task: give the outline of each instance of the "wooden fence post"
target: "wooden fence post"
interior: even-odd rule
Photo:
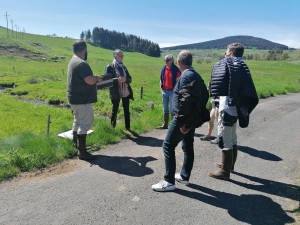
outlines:
[[[143,87],[140,87],[140,99],[142,99],[143,95]]]
[[[46,131],[48,136],[49,133],[50,127],[50,122],[51,124],[50,119],[50,114],[48,114],[47,119],[47,131]]]

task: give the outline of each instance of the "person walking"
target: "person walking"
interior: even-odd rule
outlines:
[[[94,114],[92,106],[92,102],[93,103],[97,102],[97,92],[96,83],[102,81],[102,76],[94,76],[92,71],[90,67],[86,61],[88,52],[87,49],[87,45],[83,40],[78,40],[73,43],[73,51],[74,53],[68,65],[67,82],[67,96],[68,102],[72,110],[74,116],[74,120],[72,128],[73,134],[73,141],[74,147],[78,148],[78,155],[79,159],[90,160],[95,159],[95,156],[87,152],[86,145],[86,141],[87,131],[92,127],[94,120]]]
[[[185,185],[189,185],[189,180],[190,178],[194,160],[194,140],[195,128],[199,127],[205,122],[210,121],[209,112],[206,108],[206,106],[209,96],[206,86],[200,75],[196,72],[192,66],[192,62],[193,58],[191,52],[184,50],[179,53],[177,60],[177,64],[182,74],[174,88],[173,105],[173,110],[175,115],[170,125],[162,146],[164,155],[165,167],[165,171],[164,180],[151,186],[154,191],[172,191],[176,189],[175,180]],[[175,173],[176,169],[175,148],[181,140],[182,142],[182,149],[184,153],[184,159],[182,168],[180,173]]]
[[[222,162],[216,164],[219,168],[217,171],[207,174],[211,177],[219,179],[230,179],[230,172],[234,170],[234,166],[237,158],[237,136],[236,132],[237,124],[237,120],[239,120],[239,125],[242,129],[249,125],[249,115],[258,103],[258,98],[254,84],[248,67],[242,58],[244,51],[244,47],[239,43],[234,43],[227,46],[227,49],[225,54],[225,58],[216,63],[212,71],[211,80],[211,96],[220,97],[219,104],[218,134],[218,143],[219,147],[222,152]]]
[[[133,81],[127,69],[123,63],[124,53],[119,49],[113,50],[113,61],[109,64],[107,66],[105,70],[105,74],[112,74],[114,78],[118,78],[118,82],[113,84],[113,86],[109,88],[112,105],[111,123],[112,127],[116,126],[117,115],[119,107],[120,101],[121,99],[124,112],[125,122],[125,128],[128,133],[131,134],[130,125],[130,112],[129,108],[130,104],[130,99],[134,100],[133,96],[133,92],[130,83]]]
[[[173,56],[169,54],[164,57],[165,64],[166,65],[162,67],[160,78],[160,84],[162,95],[162,99],[164,115],[164,123],[159,127],[157,128],[162,129],[166,129],[168,128],[169,118],[169,113],[173,119],[174,114],[172,106],[173,90],[175,86],[175,85],[179,78],[181,74],[180,70],[178,68],[174,63],[174,58]]]

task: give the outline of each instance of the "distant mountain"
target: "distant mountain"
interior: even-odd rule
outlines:
[[[231,36],[219,39],[203,42],[191,44],[181,45],[161,48],[161,50],[169,50],[190,49],[226,49],[227,45],[238,42],[242,44],[245,48],[253,48],[267,50],[287,50],[288,46],[270,41],[262,38],[259,38],[251,36],[246,36],[241,35],[237,36]]]

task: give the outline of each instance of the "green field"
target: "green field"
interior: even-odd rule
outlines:
[[[73,117],[70,111],[66,106],[66,73],[68,62],[72,54],[73,39],[24,34],[24,39],[6,39],[6,30],[0,27],[0,86],[14,83],[16,88],[6,88],[0,96],[0,180],[14,176],[20,172],[38,169],[74,156],[77,151],[71,147],[71,141],[57,137],[58,133],[71,129]],[[132,130],[138,134],[153,129],[162,123],[163,118],[159,78],[161,68],[164,64],[162,57],[170,52],[163,52],[161,58],[153,58],[139,53],[125,52],[124,62],[132,77],[132,84],[135,100],[131,102]],[[252,60],[246,61],[251,71],[258,93],[261,98],[300,91],[299,74],[300,64],[296,62],[297,52],[292,52],[290,61],[256,61]],[[124,130],[123,112],[121,107],[116,129],[111,129],[109,119],[111,107],[108,90],[98,91],[98,102],[93,105],[96,116],[94,128],[94,133],[88,137],[88,144],[95,149],[103,148],[106,144],[115,143],[127,136]],[[88,62],[95,74],[102,75],[106,66],[112,59],[112,50],[101,48],[88,44]],[[195,69],[200,73],[207,84],[210,79],[210,74],[216,59],[208,63],[194,64]],[[50,134],[46,136],[46,125],[48,113],[51,117]],[[67,60],[49,61],[53,55],[65,56]],[[149,110],[146,106],[151,100],[154,104],[154,110]],[[27,100],[33,101],[38,100],[46,103],[46,104],[37,104]],[[59,103],[61,106],[46,105],[47,103]],[[191,50],[197,51],[197,55],[201,55],[204,50]],[[143,90],[143,95],[141,100],[140,95],[141,86]],[[176,57],[178,52],[172,51],[171,53]],[[226,50],[215,50],[220,54]],[[47,58],[45,62],[40,59]]]

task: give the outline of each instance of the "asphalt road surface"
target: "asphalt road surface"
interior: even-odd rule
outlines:
[[[205,141],[201,141],[199,137],[205,134],[207,130],[207,124],[196,130],[195,139],[195,160],[189,187],[176,182],[177,191],[165,193],[154,192],[150,186],[162,180],[164,172],[164,161],[161,147],[166,131],[162,130],[155,130],[121,142],[94,153],[100,156],[92,163],[75,159],[70,160],[36,173],[27,173],[16,179],[0,183],[0,224],[20,224],[24,225],[47,224],[155,224],[215,224],[238,225],[242,224],[265,225],[300,224],[300,215],[294,212],[299,206],[300,197],[299,192],[300,157],[300,93],[262,99],[251,115],[249,128],[243,129],[238,127],[238,156],[235,168],[236,172],[232,173],[230,181],[217,180],[207,176],[208,172],[216,170],[214,163],[220,161],[221,155],[217,146]],[[182,164],[183,155],[180,143],[176,150],[178,172]],[[216,135],[216,126],[212,134]]]

